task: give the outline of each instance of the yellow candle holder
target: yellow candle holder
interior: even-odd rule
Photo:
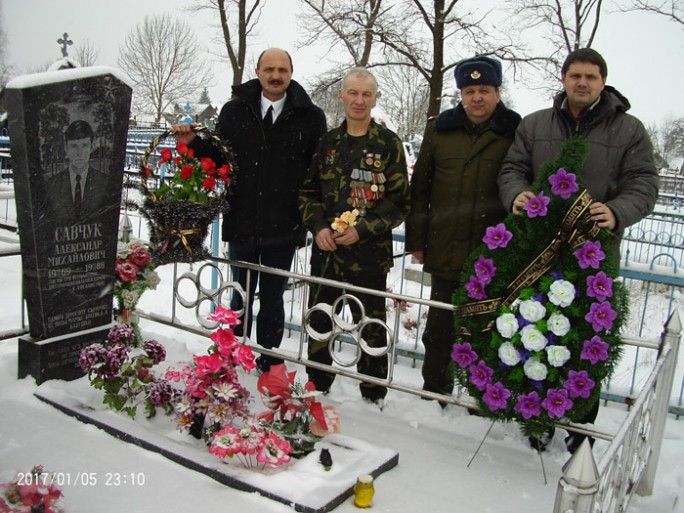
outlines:
[[[354,487],[355,498],[354,501],[354,505],[360,508],[370,508],[374,494],[373,476],[369,475],[361,475],[357,478],[357,482]]]

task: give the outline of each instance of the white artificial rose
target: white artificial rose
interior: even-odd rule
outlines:
[[[563,336],[567,334],[570,330],[570,323],[569,319],[565,316],[559,313],[553,313],[549,318],[547,322],[547,329],[557,336]]]
[[[501,361],[505,364],[509,366],[514,366],[520,362],[520,356],[516,348],[510,342],[506,342],[501,344],[498,350],[498,355]]]
[[[568,348],[564,346],[558,345],[552,345],[546,347],[547,355],[547,359],[550,365],[554,367],[560,367],[564,365],[570,358],[571,354]]]
[[[570,305],[574,299],[576,294],[575,287],[571,282],[564,280],[557,280],[552,283],[548,295],[549,301],[556,305],[564,308]]]
[[[499,333],[505,338],[510,338],[514,336],[517,331],[519,326],[516,317],[510,313],[506,313],[499,316],[496,320],[496,326]]]
[[[546,314],[546,310],[544,306],[539,302],[534,300],[524,300],[520,302],[519,311],[522,317],[529,322],[533,323],[539,320],[544,318]]]
[[[535,358],[529,358],[525,363],[523,367],[524,372],[527,377],[532,380],[537,381],[541,381],[547,378],[547,369],[545,365]]]
[[[123,260],[127,259],[130,254],[131,254],[130,245],[121,241],[117,241],[117,251],[116,258],[122,260]]]
[[[548,342],[544,334],[533,325],[527,325],[522,328],[520,332],[521,336],[521,340],[525,348],[530,351],[540,351],[546,346]]]

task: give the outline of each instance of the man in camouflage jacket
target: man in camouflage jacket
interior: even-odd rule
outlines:
[[[311,260],[311,275],[385,292],[387,274],[393,263],[391,230],[403,222],[409,211],[409,187],[402,144],[397,135],[372,120],[370,112],[376,101],[377,83],[373,75],[363,68],[354,68],[345,76],[339,96],[344,106],[346,118],[340,127],[329,132],[321,139],[306,179],[300,191],[299,203],[304,224],[315,236]],[[363,353],[357,366],[360,372],[378,378],[387,378],[387,356],[371,357]],[[359,298],[367,317],[385,321],[385,298],[366,294],[354,294]],[[332,304],[342,291],[333,287],[313,285],[310,295],[309,307],[319,303]],[[329,340],[310,340],[308,347],[309,359],[321,363],[330,364],[332,360],[328,347]],[[387,335],[378,324],[372,324],[359,335],[371,347],[387,346]],[[309,368],[307,372],[319,391],[327,391],[333,382],[334,374]],[[309,319],[310,327],[320,334],[327,333],[332,337],[330,317],[315,312]],[[362,383],[360,387],[363,398],[379,403],[387,393],[384,387]],[[332,225],[344,212],[357,212],[356,223],[333,231]],[[359,322],[361,314],[352,301],[352,312],[355,322]]]

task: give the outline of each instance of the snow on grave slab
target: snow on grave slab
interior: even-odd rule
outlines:
[[[120,439],[157,453],[189,469],[200,472],[229,487],[248,492],[256,492],[275,501],[289,505],[296,511],[308,513],[322,513],[331,511],[353,494],[353,487],[359,474],[370,474],[376,477],[397,465],[399,456],[396,451],[371,445],[361,440],[338,434],[330,435],[316,444],[316,450],[303,458],[292,462],[282,469],[255,470],[246,468],[235,459],[225,463],[209,453],[203,441],[177,431],[174,421],[162,414],[147,420],[141,414],[135,419],[107,409],[102,403],[102,392],[90,386],[86,377],[70,382],[51,380],[40,385],[34,394],[39,399],[85,423],[92,424]],[[317,462],[322,448],[329,448],[333,461],[333,467],[327,471]]]

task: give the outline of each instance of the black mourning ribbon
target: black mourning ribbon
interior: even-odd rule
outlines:
[[[74,197],[74,209],[76,217],[79,218],[81,213],[82,196],[81,179],[81,175],[76,175],[76,183]]]

